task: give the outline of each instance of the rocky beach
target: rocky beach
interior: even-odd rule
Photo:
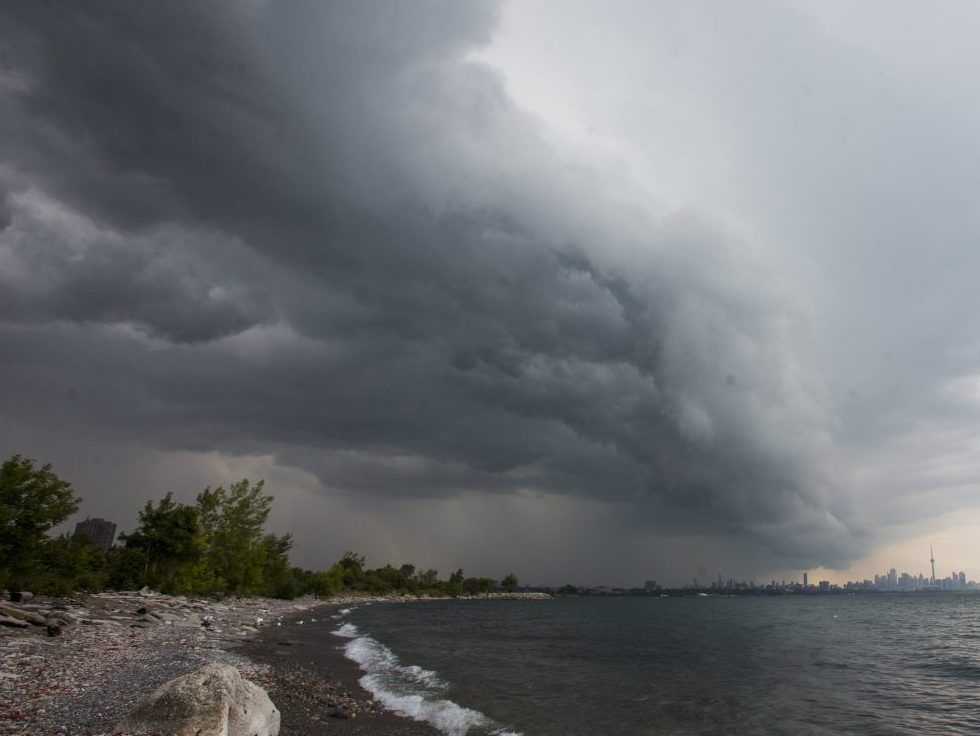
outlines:
[[[352,604],[407,602],[418,599],[408,596],[348,596],[325,600],[306,599],[294,601],[251,599],[215,601],[163,595],[146,590],[132,593],[109,593],[58,599],[47,598],[0,604],[0,733],[39,736],[66,734],[92,736],[111,733],[139,703],[164,683],[213,663],[235,666],[244,678],[264,688],[283,716],[281,733],[303,735],[327,732],[362,734],[437,734],[431,727],[383,710],[358,684],[360,669],[344,657],[338,646],[323,645],[329,632],[338,626],[336,609]]]

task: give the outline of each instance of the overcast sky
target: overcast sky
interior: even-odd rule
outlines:
[[[271,526],[295,533],[297,562],[322,566],[354,548],[376,563],[404,561],[498,577],[511,570],[531,583],[678,583],[699,577],[864,577],[889,567],[928,572],[928,544],[936,545],[938,573],[961,569],[980,579],[980,144],[980,9],[973,3],[852,2],[440,1],[0,2],[0,449],[53,463],[84,498],[82,512],[131,526],[143,501],[170,491],[190,501],[203,486],[264,477],[277,500]]]

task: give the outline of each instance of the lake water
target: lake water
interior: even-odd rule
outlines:
[[[446,734],[520,733],[528,736],[626,734],[980,734],[980,596],[939,594],[769,597],[563,598],[552,601],[433,602],[356,607],[337,622],[340,632],[331,638],[366,669],[365,685],[390,706],[437,726]]]

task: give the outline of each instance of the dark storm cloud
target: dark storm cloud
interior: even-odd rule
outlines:
[[[770,287],[737,238],[693,211],[648,224],[605,202],[592,183],[557,162],[531,122],[509,101],[495,72],[464,57],[492,34],[497,9],[485,3],[55,3],[5,4],[1,26],[0,156],[6,196],[0,238],[3,406],[7,420],[86,427],[168,449],[268,453],[315,474],[328,487],[381,496],[433,497],[468,492],[507,493],[528,488],[629,504],[628,522],[653,528],[693,515],[703,529],[749,535],[792,561],[839,563],[862,549],[862,532],[825,464],[834,421],[824,404],[820,377],[807,366],[803,322],[791,298]],[[71,405],[38,409],[39,396],[70,394]]]
[[[90,221],[58,210],[51,202],[24,194],[7,203],[8,223],[2,237],[5,262],[0,277],[0,313],[9,321],[42,324],[56,319],[90,324],[128,322],[149,333],[176,342],[199,342],[239,332],[256,324],[268,314],[255,290],[241,286],[226,287],[227,274],[204,268],[198,259],[184,249],[186,234],[178,229],[166,228],[142,235],[123,236],[99,227]],[[206,233],[196,235],[199,245],[217,250],[225,245]]]

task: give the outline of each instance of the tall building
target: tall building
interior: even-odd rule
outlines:
[[[111,548],[113,544],[117,528],[116,524],[107,520],[99,518],[86,518],[85,520],[77,523],[75,530],[74,535],[88,539],[94,545],[107,550]]]
[[[931,571],[931,575],[930,584],[934,586],[936,582],[935,571],[935,563],[933,551],[933,547],[930,545],[930,555]]]
[[[959,585],[960,589],[966,589],[967,586],[966,581],[966,577],[965,572],[961,571],[959,574]]]
[[[808,573],[804,571],[803,576],[803,587],[805,590],[808,586]]]

